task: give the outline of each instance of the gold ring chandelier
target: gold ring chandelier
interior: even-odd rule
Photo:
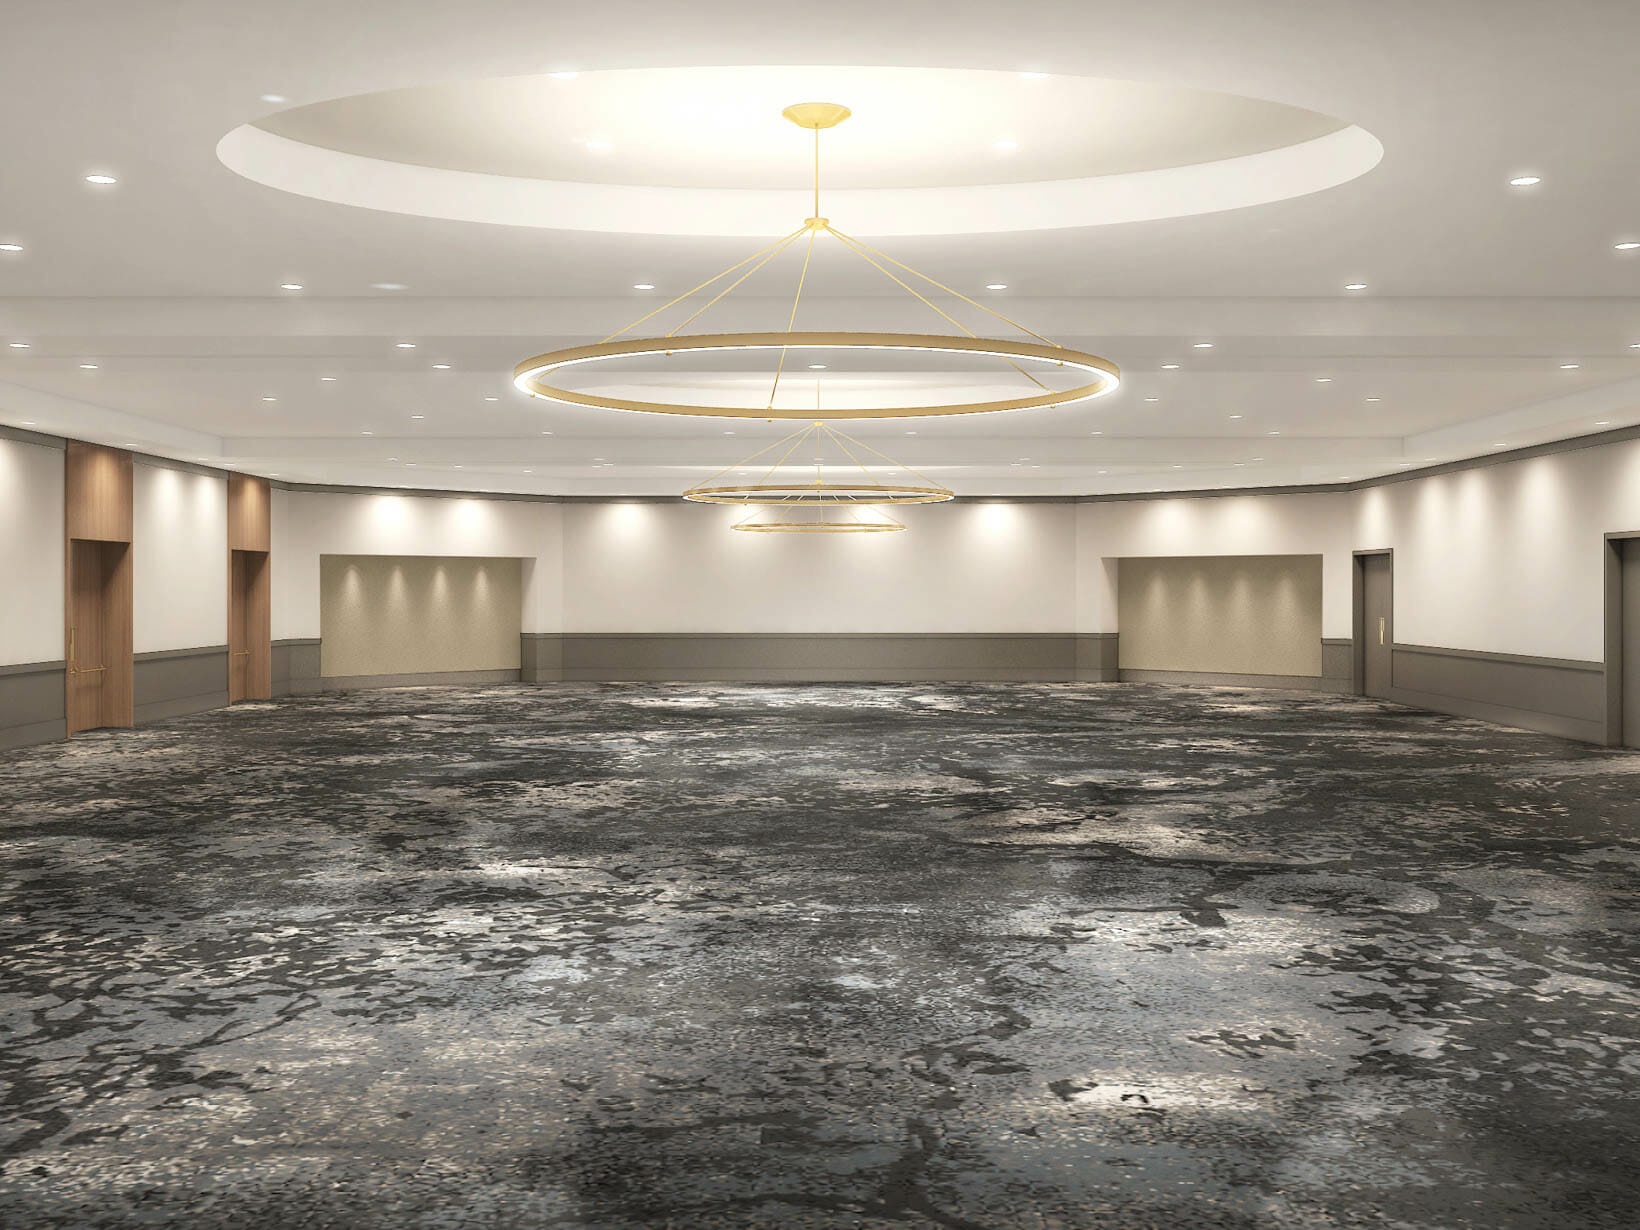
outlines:
[[[942,502],[954,498],[954,492],[864,443],[818,420],[767,445],[683,493],[685,501],[739,505],[753,509],[749,516],[731,527],[745,532],[855,533],[899,531],[907,527],[883,510],[883,506]],[[780,472],[797,468],[788,464],[795,454],[804,458],[799,464],[807,470],[809,449],[812,445],[813,479],[786,479]],[[826,446],[834,446],[845,460],[844,477],[826,477]],[[719,482],[733,471],[747,472],[759,468],[764,472],[752,482]]]
[[[819,212],[819,133],[848,119],[850,110],[836,103],[801,103],[785,108],[784,117],[814,132],[813,215],[795,230],[634,321],[593,345],[566,348],[528,358],[514,368],[515,387],[534,397],[566,404],[631,411],[720,418],[800,419],[813,417],[808,407],[782,407],[775,405],[789,353],[796,350],[892,351],[994,357],[1036,386],[1019,396],[947,404],[901,405],[843,405],[828,410],[827,417],[841,419],[905,418],[1008,411],[1065,405],[1109,393],[1120,384],[1120,370],[1107,359],[1060,345],[837,228]],[[555,383],[561,370],[624,358],[716,351],[745,352],[779,351],[766,406],[730,406],[628,398],[580,392]],[[817,238],[826,234],[943,318],[959,332],[950,334],[794,331],[794,326]],[[804,255],[785,331],[683,335],[682,330],[805,236]],[[941,291],[1029,336],[1029,340],[1005,340],[979,336],[929,296]],[[739,273],[668,332],[658,337],[618,339],[638,326]],[[1045,374],[1066,370],[1078,373],[1075,387],[1055,390],[1033,372],[1035,366]]]

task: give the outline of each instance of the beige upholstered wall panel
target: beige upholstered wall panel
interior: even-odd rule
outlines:
[[[323,555],[320,560],[321,672],[326,678],[518,668],[520,661],[520,636],[522,620],[522,571],[520,559],[423,556]]]
[[[1121,558],[1118,581],[1120,667],[1134,669],[1301,676],[1321,675],[1322,561],[1318,555]]]

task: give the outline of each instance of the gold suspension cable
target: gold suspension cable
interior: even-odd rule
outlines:
[[[861,448],[874,454],[890,465],[913,475],[932,486],[944,488],[944,484],[891,457],[860,439],[828,428],[833,434],[841,439],[846,439]]]
[[[795,238],[805,228],[801,227],[717,274],[650,312],[633,321],[626,326],[602,339],[603,344],[609,342],[719,280],[774,248]]]
[[[770,479],[791,454],[801,445],[808,434],[814,430],[812,425],[796,433],[798,437],[787,450],[761,477],[760,483],[767,483]]]
[[[788,322],[787,334],[792,332],[813,251],[818,229],[811,228],[808,242]],[[768,409],[773,409],[789,347],[782,346],[777,367],[768,402]],[[816,135],[818,141],[818,129]]]
[[[1060,344],[1038,333],[985,305],[929,276],[884,252],[858,239],[838,231],[834,228],[829,228],[842,239],[852,242],[930,284],[949,293],[995,318],[1048,345],[1063,348]]]
[[[848,237],[833,229],[832,233],[850,250],[895,282],[912,295],[970,337],[978,337],[977,333],[946,312],[922,293],[881,264]],[[1003,359],[1006,363],[1046,392],[1051,392],[1043,382],[1011,360]]]
[[[811,429],[807,427],[801,427],[756,451],[752,454],[720,470],[697,485],[702,487],[710,485],[718,479],[738,468],[744,467],[764,454]]]
[[[786,249],[802,232],[803,227],[778,242],[778,246],[744,274],[686,319],[663,335],[670,338],[717,303]]]

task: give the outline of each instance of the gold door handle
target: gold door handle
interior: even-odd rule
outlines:
[[[104,671],[107,669],[104,664],[94,668],[73,668],[73,673],[96,673]]]
[[[1381,616],[1378,622],[1379,642],[1381,646],[1385,644],[1386,628],[1386,617]]]
[[[71,626],[69,630],[69,641],[67,659],[71,670],[73,670],[73,664],[76,658],[76,652],[75,648],[76,638],[76,626]]]
[[[230,656],[248,656],[250,651],[233,651]]]

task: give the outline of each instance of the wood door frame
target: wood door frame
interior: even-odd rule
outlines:
[[[1365,695],[1366,677],[1365,577],[1366,559],[1372,557],[1387,557],[1390,562],[1390,612],[1393,621],[1395,572],[1393,548],[1357,550],[1352,553],[1352,629],[1353,643],[1352,666],[1352,692],[1356,695]],[[1393,662],[1393,637],[1390,647]]]
[[[1624,606],[1622,588],[1623,544],[1640,538],[1640,530],[1621,532],[1608,532],[1604,537],[1604,665],[1606,708],[1604,727],[1604,743],[1608,746],[1624,746],[1623,715],[1624,700],[1623,691],[1624,660],[1623,643]]]

